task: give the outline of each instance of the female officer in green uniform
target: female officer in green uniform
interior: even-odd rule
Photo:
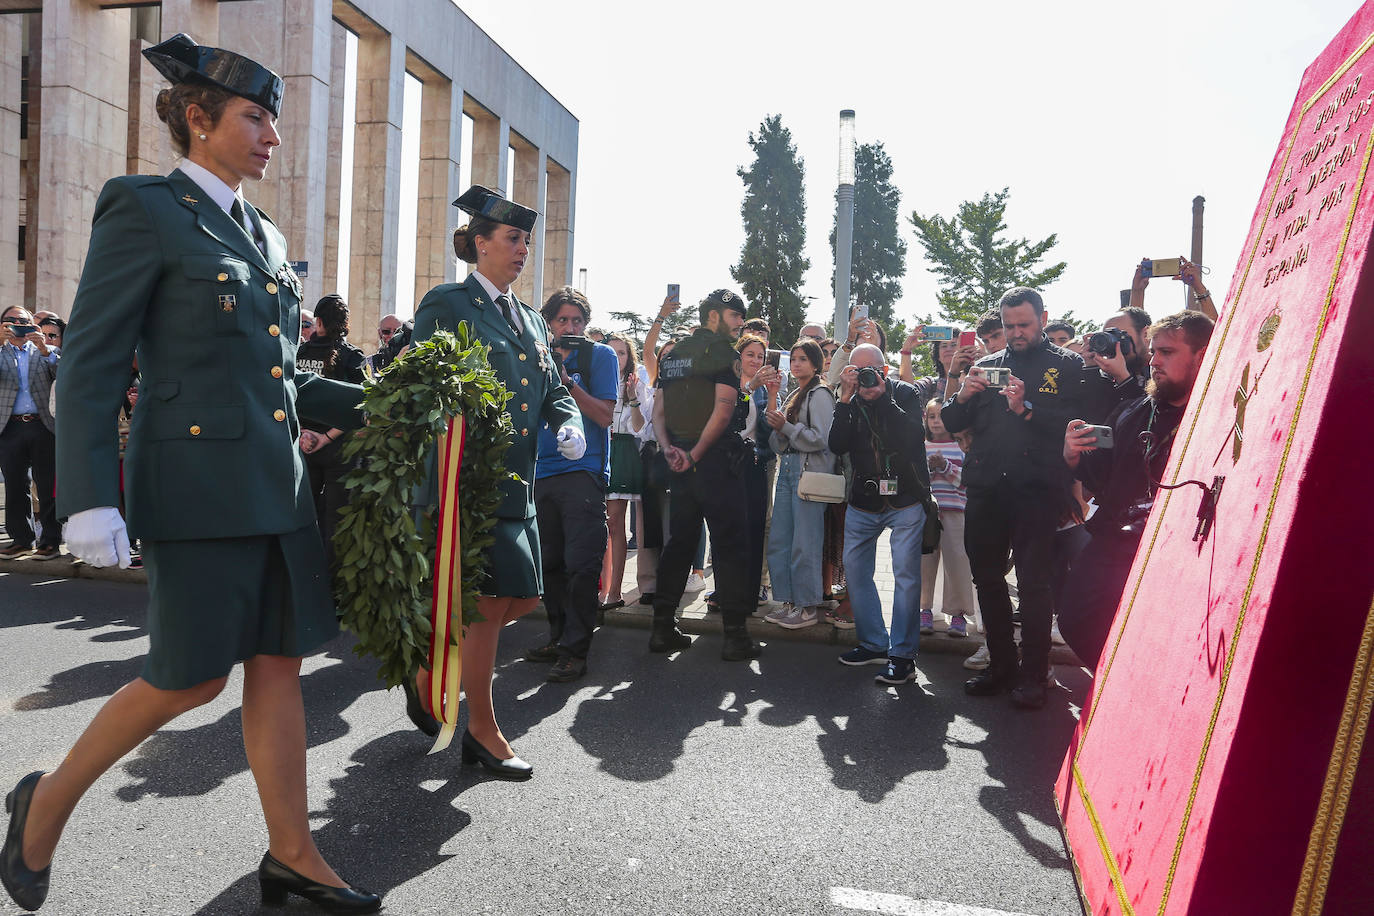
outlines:
[[[464,282],[438,285],[425,296],[415,314],[414,340],[426,340],[437,330],[453,331],[464,320],[488,346],[488,359],[502,382],[514,395],[505,406],[514,426],[514,441],[505,456],[507,468],[521,479],[506,482],[490,553],[489,581],[483,586],[478,608],[483,620],[467,627],[462,644],[462,684],[468,707],[468,727],[462,739],[463,762],[480,763],[495,776],[516,781],[531,777],[531,766],[516,756],[497,725],[492,703],[491,684],[499,635],[503,625],[531,611],[541,594],[540,549],[533,497],[539,421],[544,418],[558,433],[559,450],[573,461],[582,456],[586,447],[580,413],[563,383],[548,348],[549,330],[539,311],[518,300],[510,290],[529,254],[529,235],[539,214],[481,186],[473,186],[453,203],[471,216],[469,224],[455,231],[454,244],[458,257],[477,267]],[[429,671],[419,671],[419,696],[429,697]]]
[[[26,776],[6,800],[11,819],[0,865],[5,887],[20,906],[36,910],[48,891],[49,865],[69,815],[95,780],[154,730],[219,694],[234,663],[243,661],[242,737],[268,826],[269,848],[258,869],[264,902],[280,903],[290,891],[333,913],[371,913],[380,909],[380,897],[350,888],[321,857],[309,830],[305,775],[305,723],[299,680],[300,659],[338,633],[326,566],[298,443],[301,416],[345,428],[358,426],[361,388],[294,371],[301,286],[285,261],[285,241],[272,222],[240,197],[242,179],[260,180],[280,139],[275,129],[283,88],[280,77],[250,60],[179,35],[143,52],[174,85],[159,95],[156,108],[185,159],[169,176],[126,176],[109,180],[96,203],[90,248],[65,342],[58,429],[59,506],[71,551],[93,565],[128,565],[128,534],[116,509],[119,498],[116,420],[135,350],[143,377],[125,461],[128,531],[142,539],[149,582],[149,653],[141,676],[110,697],[56,771]]]

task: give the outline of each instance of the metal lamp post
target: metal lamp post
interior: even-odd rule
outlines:
[[[834,332],[837,339],[847,332],[849,312],[855,188],[855,111],[843,109],[840,113],[838,185],[836,194],[837,204],[836,260],[834,289],[835,293]]]

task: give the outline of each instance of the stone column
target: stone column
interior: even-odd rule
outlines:
[[[104,10],[89,0],[45,0],[41,17],[41,59],[37,72],[30,70],[30,93],[36,86],[41,100],[39,121],[31,124],[30,136],[39,131],[43,137],[38,149],[36,173],[38,194],[29,200],[29,234],[35,239],[35,264],[26,274],[26,297],[35,307],[69,315],[89,242],[91,220],[97,195],[107,179],[126,173],[130,19],[128,9]]]
[[[20,302],[23,294],[23,273],[25,262],[19,259],[18,246],[19,242],[20,158],[22,23],[22,15],[2,15],[0,19],[0,308]]]
[[[535,246],[535,255],[530,273],[533,281],[534,297],[542,304],[556,284],[546,284],[544,274],[544,251],[547,240],[547,222],[548,158],[546,152],[540,148],[538,152],[537,167],[537,189],[534,206],[540,213],[540,218],[536,224],[533,241]]]
[[[325,182],[325,230],[323,260],[317,273],[322,293],[340,292],[346,295],[346,291],[339,289],[339,250],[341,227],[341,197],[345,115],[347,30],[337,22],[333,22],[331,28],[331,42],[327,147],[327,162]],[[360,337],[362,328],[354,327],[352,336],[360,340],[369,338]]]
[[[180,32],[188,34],[199,44],[220,46],[220,0],[161,0],[161,38],[165,40]],[[231,7],[229,11],[231,17],[239,12]]]
[[[509,144],[509,126],[505,120],[497,117],[478,105],[468,105],[464,110],[474,121],[473,132],[471,173],[473,183],[492,189],[499,189],[507,193],[507,151]]]
[[[571,264],[572,242],[571,220],[573,203],[570,172],[551,159],[547,161],[547,186],[544,218],[546,223],[543,262],[543,281],[545,288],[550,289],[571,283]]]
[[[453,190],[458,183],[462,92],[449,81],[427,69],[412,66],[412,72],[422,80],[420,155],[419,159],[415,277],[415,300],[416,306],[431,288],[454,278],[456,271],[451,232],[459,211],[451,207],[451,202],[462,192]]]
[[[330,0],[256,0],[250,3],[235,3],[232,16],[225,16],[220,23],[221,45],[246,55],[277,72],[284,81],[284,96],[277,128],[282,144],[273,154],[267,177],[256,186],[244,188],[244,197],[268,213],[286,238],[288,260],[306,261],[310,268],[303,279],[305,308],[322,295],[321,273],[325,256],[326,179],[328,164],[329,87],[333,21]]]
[[[354,322],[359,328],[375,327],[382,315],[394,312],[395,300],[400,183],[401,131],[404,98],[405,44],[402,37],[378,32],[359,35],[357,61],[358,75],[353,196],[349,300]]]
[[[510,135],[510,145],[514,150],[514,173],[511,177],[509,198],[533,209],[539,209],[539,151],[513,131]],[[543,304],[534,266],[539,259],[537,243],[524,270],[514,285],[517,297],[537,308]],[[543,221],[541,217],[531,241],[538,243],[538,227]]]
[[[129,62],[129,78],[127,171],[131,174],[165,174],[175,167],[181,156],[172,146],[166,127],[156,115],[156,99],[161,90],[170,84],[140,53],[154,42],[136,36],[130,41]],[[188,34],[199,43],[214,45],[219,44],[219,3],[215,0],[166,0],[161,4],[159,30],[156,41],[164,40],[180,32]]]

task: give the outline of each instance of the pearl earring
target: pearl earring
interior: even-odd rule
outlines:
[[[198,133],[198,138],[202,141],[203,141],[207,140],[207,135],[203,133]]]

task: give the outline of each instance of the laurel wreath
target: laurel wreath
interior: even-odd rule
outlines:
[[[452,416],[465,417],[466,441],[459,481],[462,589],[462,626],[481,619],[477,607],[503,483],[514,476],[506,470],[504,455],[512,440],[513,426],[503,405],[512,396],[489,365],[486,347],[463,321],[454,334],[442,330],[393,361],[375,381],[365,382],[363,408],[368,424],[342,448],[343,459],[358,463],[343,479],[351,500],[341,511],[334,538],[336,561],[334,588],[342,625],[359,638],[354,652],[380,659],[379,677],[392,687],[404,682],[427,660],[430,639],[435,539],[434,506],[412,506],[415,491],[435,473],[434,444]]]

